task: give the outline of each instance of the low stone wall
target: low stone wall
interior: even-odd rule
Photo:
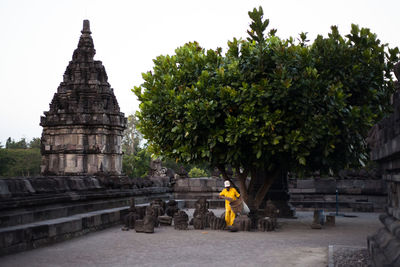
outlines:
[[[65,176],[67,177],[45,177],[0,179],[0,255],[3,255],[61,241],[93,231],[120,224],[122,219],[127,212],[132,198],[135,198],[135,204],[148,203],[157,197],[167,201],[172,197],[172,190],[169,186],[157,187],[150,180],[142,179],[130,179],[129,183],[119,180],[112,180],[108,177]]]
[[[173,195],[175,199],[198,199],[202,197],[206,197],[208,199],[216,199],[221,191],[224,187],[224,180],[221,178],[213,178],[204,177],[200,178],[191,178],[177,179],[173,187]]]
[[[329,210],[334,210],[336,207],[336,190],[338,190],[338,201],[339,209],[345,210],[370,212],[375,211],[383,211],[386,202],[387,192],[387,187],[385,181],[378,179],[350,179],[328,178],[310,179],[289,179],[289,192],[291,196],[290,203],[298,209],[310,209],[321,208]]]
[[[317,179],[289,179],[289,183],[290,203],[298,209],[308,210],[309,209],[321,208],[332,211],[336,209],[336,189],[338,189],[338,201],[340,210],[370,212],[383,210],[386,203],[387,190],[385,181],[378,179],[355,179],[323,178]],[[200,178],[188,178],[176,180],[173,186],[173,198],[188,200],[186,205],[190,206],[191,201],[203,197],[218,202],[217,198],[219,193],[223,188],[223,178],[213,178],[204,177]],[[220,204],[214,203],[218,207],[223,207],[223,200]]]

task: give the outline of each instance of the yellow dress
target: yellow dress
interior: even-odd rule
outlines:
[[[235,214],[232,210],[230,204],[231,203],[227,200],[225,200],[225,210],[226,208],[225,215],[225,219],[227,226],[231,226],[233,223],[235,218]],[[228,192],[227,188],[223,189],[219,195],[231,198],[232,200],[236,200],[240,195],[235,188],[231,187]]]

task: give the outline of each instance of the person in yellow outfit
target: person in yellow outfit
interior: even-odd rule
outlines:
[[[224,184],[225,188],[220,192],[219,197],[225,199],[225,219],[227,226],[232,226],[233,223],[236,215],[232,210],[230,204],[230,202],[235,200],[240,197],[240,195],[235,188],[231,187],[230,182],[225,180]]]

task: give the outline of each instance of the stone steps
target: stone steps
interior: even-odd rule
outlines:
[[[147,188],[133,189],[121,190],[119,189],[87,191],[79,191],[57,192],[39,194],[35,194],[23,196],[15,196],[7,198],[0,198],[0,211],[12,209],[32,207],[35,206],[46,205],[50,203],[69,203],[79,201],[106,199],[120,198],[121,197],[144,196],[153,194],[157,194],[161,195],[170,193],[170,189],[161,187],[149,187]]]
[[[0,255],[4,255],[17,252],[35,248],[45,245],[66,240],[75,237],[80,236],[89,232],[100,230],[111,226],[120,224],[123,216],[127,211],[129,206],[100,210],[77,214],[65,217],[19,225],[12,226],[8,227],[0,228]]]
[[[2,211],[0,217],[0,228],[36,222],[70,216],[77,214],[106,209],[115,208],[123,206],[129,206],[130,198],[121,198],[119,199],[114,199],[98,201],[80,202],[76,203],[60,204],[47,205],[25,209],[15,209],[6,211]]]
[[[6,200],[0,200],[0,228],[16,225],[64,217],[76,214],[99,210],[107,209],[130,205],[130,200],[133,196],[137,204],[149,202],[156,198],[169,199],[170,195],[168,191],[162,188],[148,188],[144,189],[139,189],[122,191],[118,190],[114,191],[110,190],[99,192],[70,192],[67,194],[49,194],[18,198],[14,198]]]
[[[119,224],[127,212],[130,202],[133,197],[137,206],[148,205],[153,199],[160,198],[168,201],[171,197],[170,189],[164,188],[153,187],[147,188],[124,190],[104,190],[96,192],[73,192],[54,194],[40,194],[29,196],[0,199],[0,255],[8,254],[38,247],[44,245],[69,239],[73,237]],[[184,202],[179,205],[183,206]]]

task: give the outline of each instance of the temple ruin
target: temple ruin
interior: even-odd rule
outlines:
[[[112,88],[111,89],[105,69],[101,61],[94,60],[95,50],[88,20],[84,20],[80,38],[77,49],[75,50],[63,76],[63,80],[60,84],[52,100],[49,111],[43,113],[40,124],[43,128],[41,140],[41,150],[42,154],[41,173],[45,175],[120,175],[122,171],[122,153],[121,144],[123,132],[126,127],[126,119],[120,109]]]
[[[384,214],[379,216],[382,226],[376,233],[368,237],[368,247],[373,266],[400,266],[400,144],[400,125],[399,121],[400,117],[400,62],[394,66],[394,73],[397,79],[395,86],[396,91],[392,96],[394,113],[388,116],[383,119],[371,129],[368,139],[368,142],[371,149],[371,159],[377,162],[383,173],[382,178],[387,184],[387,191],[388,195]]]

